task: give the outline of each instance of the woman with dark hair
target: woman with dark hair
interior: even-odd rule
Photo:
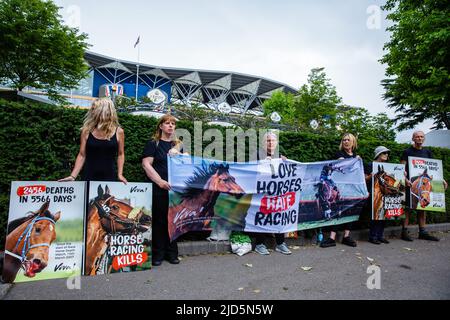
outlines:
[[[176,118],[169,114],[165,114],[159,121],[153,138],[146,143],[142,158],[142,165],[148,179],[153,182],[153,189],[152,216],[153,220],[152,233],[152,264],[159,267],[164,259],[173,264],[179,264],[177,242],[170,242],[168,230],[168,216],[169,196],[168,191],[172,188],[168,182],[168,173],[167,154],[174,155],[182,153],[182,143],[176,136],[175,132],[176,124]]]

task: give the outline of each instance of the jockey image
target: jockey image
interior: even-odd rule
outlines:
[[[334,182],[331,178],[333,172],[336,171],[343,173],[342,169],[338,167],[334,166],[330,163],[330,164],[324,166],[321,172],[320,176],[320,180],[322,183],[327,182],[331,188],[332,187],[335,190],[337,190],[337,188]]]
[[[320,176],[320,182],[317,186],[318,188],[318,192],[316,195],[323,210],[324,215],[327,220],[331,218],[331,203],[335,201],[339,198],[339,192],[337,187],[331,177],[334,171],[337,171],[344,174],[342,169],[330,163],[324,166],[323,167]],[[328,184],[329,188],[326,188]]]

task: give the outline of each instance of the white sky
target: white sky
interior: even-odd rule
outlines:
[[[140,63],[161,66],[239,72],[267,78],[298,88],[307,82],[307,76],[312,68],[325,67],[325,72],[346,104],[367,108],[372,115],[384,111],[392,118],[395,111],[386,108],[386,102],[382,100],[383,89],[380,82],[384,77],[384,66],[377,61],[383,56],[383,45],[389,38],[385,13],[375,9],[385,1],[375,0],[216,0],[172,0],[168,1],[142,0],[113,0],[105,1],[77,0],[55,0],[56,5],[62,7],[60,12],[67,24],[78,27],[89,35],[90,51],[124,60],[137,61],[137,49],[132,47],[140,34]],[[412,130],[399,133],[396,139],[401,142],[410,141]],[[428,132],[433,121],[428,121],[416,128]]]

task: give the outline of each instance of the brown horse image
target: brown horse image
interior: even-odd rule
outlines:
[[[433,178],[433,176],[428,175],[426,168],[421,175],[411,178],[411,184],[412,182],[411,191],[411,208],[414,209],[418,208],[418,204],[420,204],[420,208],[426,208],[430,203],[430,194],[432,191],[432,186],[431,182]]]
[[[197,167],[194,173],[194,176],[185,181],[187,187],[181,194],[182,200],[180,204],[169,207],[168,217],[169,225],[169,237],[173,239],[182,234],[188,231],[195,231],[204,230],[209,224],[214,214],[214,207],[218,197],[222,193],[233,195],[238,199],[243,196],[244,191],[236,182],[234,177],[229,174],[229,165],[219,164],[214,163],[209,165],[203,164],[201,168]]]
[[[383,206],[384,196],[389,195],[401,195],[401,189],[396,186],[396,180],[395,176],[389,174],[384,170],[384,166],[378,165],[378,172],[374,175],[373,202],[373,220],[380,220],[380,215],[383,211]]]
[[[48,210],[50,202],[45,202],[38,211],[34,212],[27,216],[10,222],[8,225],[8,233],[6,241],[3,275],[3,281],[11,283],[15,280],[18,271],[22,268],[26,277],[33,278],[36,274],[40,272],[48,265],[50,244],[56,239],[55,223],[60,219],[61,211],[53,215]]]
[[[119,233],[124,234],[136,234],[140,232],[147,232],[151,227],[151,217],[145,214],[138,208],[134,209],[130,204],[122,200],[118,200],[111,194],[108,186],[105,187],[105,192],[99,184],[98,191],[98,195],[90,204],[87,227],[85,273],[87,275],[94,275],[102,273],[107,273],[107,258],[108,260],[107,250],[109,246],[108,236]]]

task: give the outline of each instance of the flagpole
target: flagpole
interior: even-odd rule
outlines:
[[[138,98],[138,90],[139,72],[140,54],[140,37],[139,35],[138,42],[138,55],[137,66],[136,83],[135,96],[136,102],[137,104]]]

